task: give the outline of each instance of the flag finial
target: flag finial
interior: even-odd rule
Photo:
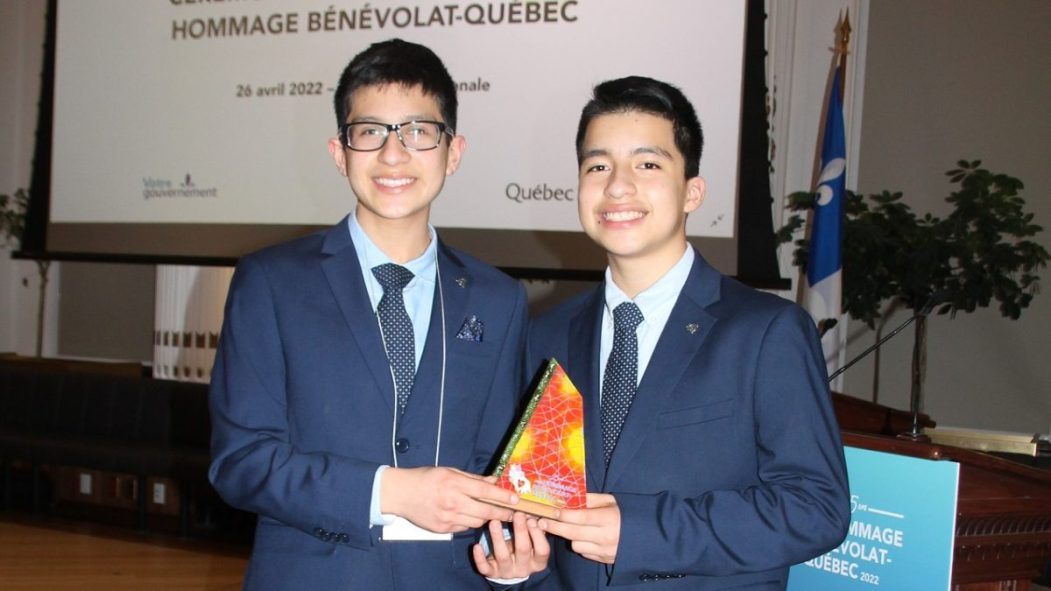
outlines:
[[[850,36],[852,30],[849,18],[849,8],[848,8],[836,28],[837,36],[834,52],[838,57],[838,68],[840,72],[839,86],[837,90],[840,97],[844,97],[846,78],[846,65]]]
[[[837,27],[837,41],[835,51],[842,59],[848,54],[848,50],[850,35],[852,31],[849,18],[849,8]]]

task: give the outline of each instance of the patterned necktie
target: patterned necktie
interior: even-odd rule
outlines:
[[[413,327],[405,308],[402,290],[414,277],[413,273],[406,268],[391,262],[372,268],[372,272],[385,291],[378,305],[377,310],[388,360],[394,376],[399,411],[404,412],[414,382],[415,370],[415,348]]]
[[[626,416],[631,405],[637,388],[638,362],[638,341],[635,328],[645,319],[637,305],[629,301],[620,304],[613,310],[614,318],[614,333],[612,350],[608,359],[602,385],[602,418],[604,453],[607,467],[620,434]]]

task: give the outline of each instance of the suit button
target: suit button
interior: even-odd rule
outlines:
[[[645,582],[651,581],[653,580],[652,575],[647,574],[643,574],[639,576],[639,580]]]
[[[405,438],[398,438],[395,443],[395,450],[399,453],[405,453],[410,449],[409,440]]]
[[[340,537],[339,541],[343,543],[348,543],[349,541],[349,535],[344,533],[340,535]]]

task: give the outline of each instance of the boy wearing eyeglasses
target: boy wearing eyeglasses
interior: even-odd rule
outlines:
[[[493,520],[512,521],[512,512],[481,500],[513,504],[517,498],[482,476],[514,418],[521,391],[527,298],[521,285],[477,259],[444,245],[429,222],[430,208],[446,180],[459,166],[467,143],[456,131],[456,87],[439,58],[426,47],[396,39],[375,44],[356,56],[343,72],[334,96],[338,133],[327,145],[340,174],[346,177],[357,202],[350,214],[331,229],[251,254],[240,260],[231,285],[211,389],[212,449],[211,483],[229,504],[259,514],[254,546],[244,584],[246,589],[488,589],[486,576],[504,580],[526,576],[546,566],[548,547],[543,533],[520,513],[513,517],[514,545],[497,537],[488,556],[475,547],[478,528]]]

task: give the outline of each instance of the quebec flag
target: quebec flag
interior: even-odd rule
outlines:
[[[839,322],[842,312],[842,255],[844,207],[846,180],[846,157],[844,123],[840,91],[841,68],[837,68],[834,74],[828,103],[821,158],[821,170],[816,189],[818,200],[813,212],[809,253],[806,271],[807,281],[803,303],[823,331],[822,344],[827,367],[830,374],[839,363],[843,331]],[[833,324],[830,329],[822,329],[829,324]]]

